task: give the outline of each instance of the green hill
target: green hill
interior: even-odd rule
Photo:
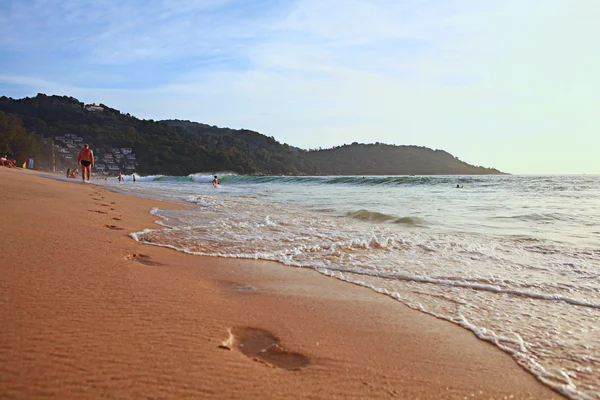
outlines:
[[[442,150],[433,150],[429,148],[416,146],[398,146],[383,144],[362,144],[354,143],[350,145],[345,145],[330,149],[309,152],[305,154],[307,159],[332,175],[425,175],[448,174],[501,174],[499,170],[474,166],[459,160],[450,154]]]
[[[241,174],[290,175],[350,175],[459,174],[500,174],[498,170],[473,166],[458,160],[446,152],[422,147],[356,143],[323,150],[304,150],[280,143],[274,138],[253,131],[224,128],[188,121],[172,120],[159,121],[143,120],[104,105],[99,105],[99,111],[88,111],[83,103],[72,97],[39,94],[34,98],[12,99],[4,96],[0,98],[0,152],[7,153],[18,160],[32,156],[43,169],[51,169],[54,162],[59,170],[74,166],[74,162],[63,157],[57,157],[57,147],[52,147],[55,138],[70,134],[87,143],[101,156],[111,148],[132,148],[137,158],[136,171],[140,174],[186,175],[198,172],[231,171]],[[127,160],[119,160],[119,167],[123,168]]]

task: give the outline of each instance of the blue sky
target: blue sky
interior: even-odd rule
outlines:
[[[79,0],[5,0],[0,3],[0,95],[18,98],[44,93],[74,96],[84,102],[102,103],[145,119],[179,118],[225,127],[253,129],[288,144],[304,148],[328,147],[354,142],[420,145],[445,150],[469,163],[497,168],[512,173],[600,173],[600,45],[600,0],[195,0],[97,1]]]

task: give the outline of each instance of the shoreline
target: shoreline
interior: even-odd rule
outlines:
[[[5,232],[0,240],[3,300],[0,334],[0,394],[20,398],[158,397],[173,398],[464,398],[563,398],[522,369],[510,356],[461,327],[411,309],[390,298],[361,287],[324,276],[315,271],[289,267],[273,262],[195,256],[134,241],[128,233],[158,226],[149,211],[156,206],[174,208],[179,205],[118,193],[98,185],[41,178],[28,171],[0,169],[3,203],[0,214]]]

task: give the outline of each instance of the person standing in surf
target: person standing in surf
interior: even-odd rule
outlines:
[[[217,187],[219,184],[218,178],[215,174],[213,181],[212,182],[214,187]]]
[[[91,168],[94,167],[94,155],[92,150],[90,149],[88,144],[85,144],[83,148],[79,153],[78,159],[78,163],[81,167],[82,174],[82,178],[83,182],[90,182],[91,178]],[[86,171],[87,173],[87,180],[86,177]]]

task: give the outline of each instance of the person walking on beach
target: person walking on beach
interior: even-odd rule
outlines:
[[[83,148],[79,153],[78,160],[78,164],[81,165],[82,177],[83,182],[90,182],[91,178],[91,169],[94,165],[94,155],[92,150],[90,149],[88,144],[85,144]],[[86,178],[86,171],[87,173],[87,181]]]

